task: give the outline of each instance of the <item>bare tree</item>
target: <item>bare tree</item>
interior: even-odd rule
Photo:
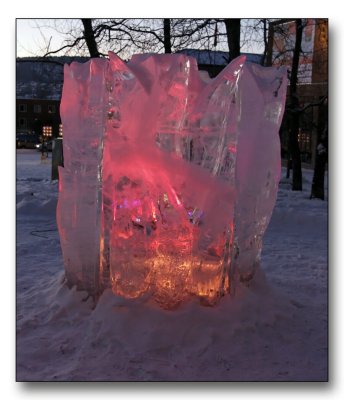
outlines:
[[[319,119],[320,123],[318,129],[318,136],[316,150],[314,172],[312,183],[311,193],[310,198],[318,198],[324,200],[325,198],[325,192],[324,187],[326,164],[328,160],[328,126],[327,122],[328,118],[328,108],[327,95],[317,104],[320,108],[319,113]]]
[[[166,19],[82,19],[80,25],[70,22],[70,28],[68,28],[68,23],[55,21],[55,28],[57,32],[65,36],[65,41],[58,49],[52,49],[48,40],[45,41],[46,45],[45,51],[43,51],[45,57],[57,54],[68,54],[72,49],[84,55],[86,51],[92,57],[106,56],[107,51],[111,50],[123,58],[129,58],[132,53],[139,52],[169,53],[184,49],[190,46],[201,47],[208,43],[208,47],[214,32],[208,33],[215,25],[215,21],[208,19]]]
[[[95,58],[100,57],[100,54],[98,50],[98,46],[96,41],[95,34],[94,30],[92,26],[92,20],[90,19],[82,19],[82,23],[84,27],[84,31],[83,32],[85,41],[87,45],[91,58]]]
[[[292,182],[292,190],[302,190],[302,174],[300,150],[298,142],[299,126],[299,119],[300,115],[299,110],[299,100],[297,92],[297,78],[299,66],[299,60],[301,51],[301,47],[303,26],[301,19],[295,19],[296,32],[295,45],[294,47],[292,65],[290,77],[290,113],[291,111],[289,138],[290,152],[292,160],[293,179]]]
[[[292,65],[289,71],[289,104],[287,104],[285,115],[286,124],[288,129],[288,153],[287,176],[288,178],[291,168],[293,172],[292,179],[292,190],[302,190],[302,172],[301,157],[298,139],[299,135],[301,109],[299,104],[298,87],[299,63],[302,50],[302,36],[304,25],[302,19],[287,19],[274,21],[270,23],[268,44],[267,61],[267,65],[280,64]],[[295,35],[290,35],[290,27],[292,23],[295,28]],[[276,45],[276,51],[273,51],[274,45]]]
[[[54,55],[69,54],[73,51],[81,55],[88,54],[92,57],[106,56],[109,49],[125,59],[129,58],[131,54],[138,52],[170,53],[188,48],[214,50],[219,48],[224,50],[228,48],[229,55],[227,62],[240,55],[240,19],[194,19],[190,18],[178,19],[80,19],[79,24],[74,20],[54,20],[54,29],[66,38],[64,42],[59,48],[52,48],[49,38],[46,38],[44,56],[48,57]]]
[[[165,18],[163,21],[164,27],[164,45],[165,53],[170,53],[172,52],[171,39],[171,23],[170,19]]]
[[[291,64],[291,68],[289,72],[290,85],[289,90],[289,103],[286,108],[285,118],[288,128],[288,155],[287,178],[291,167],[293,172],[292,186],[293,190],[302,190],[302,180],[301,157],[299,143],[300,126],[302,128],[307,120],[307,109],[318,107],[318,114],[323,114],[316,124],[312,123],[312,129],[315,127],[318,133],[316,140],[317,141],[315,166],[311,197],[323,198],[324,188],[324,177],[327,152],[327,114],[323,112],[327,103],[327,95],[323,95],[320,99],[301,106],[300,103],[298,89],[299,91],[298,79],[309,82],[313,81],[313,72],[306,66],[314,63],[314,49],[302,48],[302,39],[303,31],[310,22],[306,20],[297,19],[295,20],[284,20],[273,22],[270,26],[274,32],[278,34],[277,41],[285,44],[272,54],[272,38],[271,31],[269,37],[269,47],[268,58],[273,59],[272,62]],[[295,35],[291,35],[289,29],[292,23],[295,27]],[[302,70],[300,67],[300,59],[302,56]],[[327,62],[327,58],[325,53],[325,65]],[[319,24],[318,19],[314,24]]]
[[[266,62],[268,50],[268,21],[265,17],[265,19],[262,19],[261,21],[263,25],[263,35],[264,49],[261,65],[266,65]]]
[[[240,56],[240,23],[241,19],[224,19],[224,23],[226,28],[227,40],[229,52],[229,59],[232,60],[237,57]]]

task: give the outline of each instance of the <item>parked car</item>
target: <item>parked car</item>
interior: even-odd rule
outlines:
[[[20,133],[16,135],[16,148],[23,148],[34,149],[39,142],[39,137],[36,135],[34,134]]]
[[[46,142],[46,150],[51,152],[52,150],[53,141],[51,140]],[[37,151],[41,152],[42,150],[42,143],[39,143],[35,145]]]

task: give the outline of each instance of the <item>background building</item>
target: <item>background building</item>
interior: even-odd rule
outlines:
[[[34,133],[38,135],[42,135],[43,126],[52,126],[52,136],[57,137],[59,133],[59,126],[61,122],[59,112],[60,100],[44,99],[38,99],[16,98],[16,129],[17,133]]]
[[[45,61],[35,58],[22,58],[17,59],[16,68],[16,133],[34,133],[41,136],[43,130],[43,126],[50,126],[52,129],[52,136],[56,138],[59,134],[59,125],[61,124],[60,111],[60,103],[62,92],[64,63],[70,63],[73,61],[86,62],[89,58],[83,57],[55,57]]]
[[[314,166],[316,147],[327,126],[328,113],[327,110],[328,104],[327,100],[328,92],[328,19],[314,19],[310,18],[302,20],[304,25],[301,46],[302,50],[300,56],[298,74],[298,87],[297,91],[299,99],[300,108],[305,110],[300,115],[299,144],[302,161]],[[286,20],[278,20],[270,23],[269,30],[269,38],[267,60],[267,64],[276,66],[285,65],[291,70],[296,35],[294,18]],[[282,155],[287,157],[288,149],[288,114],[286,111],[281,130]],[[287,97],[287,108],[290,101]]]

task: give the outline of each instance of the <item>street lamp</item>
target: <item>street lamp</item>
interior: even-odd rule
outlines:
[[[50,126],[43,126],[42,143],[41,154],[42,152],[41,159],[47,158],[48,156],[47,142],[52,136],[52,127]],[[44,151],[46,147],[46,155],[44,158]]]
[[[63,125],[61,124],[59,124],[59,137],[61,137],[62,139],[63,135]]]

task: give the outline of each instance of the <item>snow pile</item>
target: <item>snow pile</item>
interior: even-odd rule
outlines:
[[[55,219],[55,209],[57,198],[57,184],[49,181],[51,164],[41,164],[39,153],[29,150],[20,150],[17,154],[17,379],[21,381],[40,380],[117,381],[121,380],[178,381],[190,380],[223,381],[272,380],[282,381],[327,380],[327,201],[309,200],[312,171],[304,171],[304,193],[291,192],[289,183],[283,180],[280,186],[275,210],[264,240],[261,271],[249,288],[242,287],[233,299],[229,296],[222,299],[216,307],[202,307],[196,302],[189,302],[176,311],[162,310],[148,299],[131,301],[116,297],[107,289],[97,303],[84,292],[69,289],[65,283],[62,258]]]

